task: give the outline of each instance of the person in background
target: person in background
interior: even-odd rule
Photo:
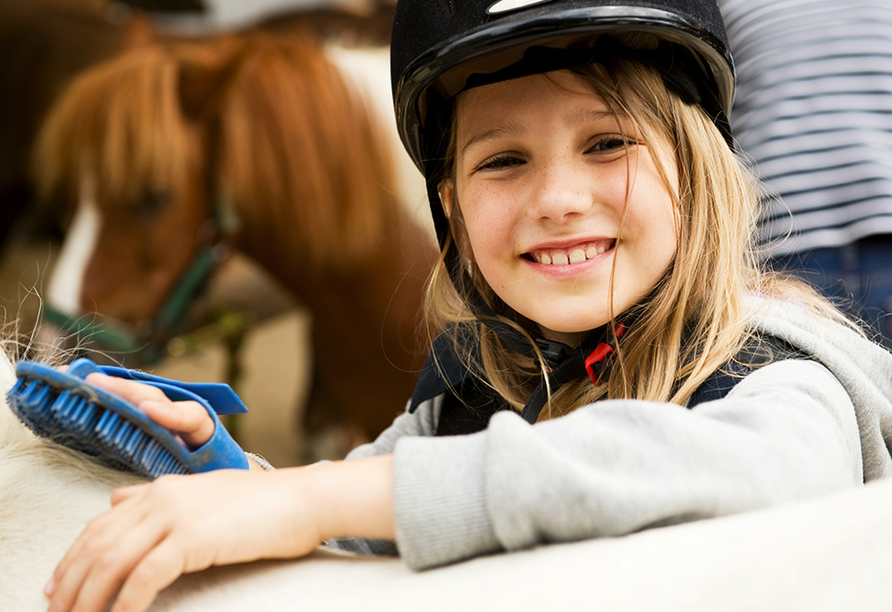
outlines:
[[[737,73],[737,91],[730,122],[741,151],[749,157],[764,185],[767,207],[761,223],[762,239],[773,267],[800,275],[883,334],[886,346],[892,346],[892,110],[892,4],[887,0],[719,0]]]

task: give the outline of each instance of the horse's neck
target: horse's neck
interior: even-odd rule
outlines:
[[[390,210],[395,212],[386,222],[381,242],[347,267],[320,269],[297,259],[300,248],[296,246],[293,228],[274,226],[264,228],[242,227],[240,247],[242,251],[265,268],[311,308],[327,307],[333,296],[340,300],[348,287],[368,287],[368,291],[355,291],[355,298],[371,316],[380,317],[387,310],[390,317],[405,315],[398,304],[391,304],[396,287],[403,287],[405,295],[418,294],[406,302],[405,309],[415,312],[420,306],[421,287],[427,276],[435,254],[433,233],[423,179],[400,143],[393,118],[389,77],[389,51],[385,48],[346,48],[331,46],[325,50],[328,57],[363,101],[385,136],[394,164],[398,193],[392,194],[393,200]],[[243,221],[247,224],[264,221],[245,213]]]
[[[435,255],[428,230],[419,226],[408,213],[403,213],[397,223],[388,228],[382,241],[349,266],[320,268],[301,261],[293,237],[287,228],[271,233],[245,231],[238,249],[258,263],[309,307],[315,309],[327,302],[329,294],[341,295],[352,287],[356,294],[354,299],[372,309],[379,303],[381,309],[386,308],[386,302],[393,296],[381,294],[392,291],[404,283],[421,286],[426,278]]]
[[[403,147],[396,128],[393,106],[390,77],[390,63],[389,48],[347,48],[336,46],[328,46],[325,51],[328,57],[339,69],[357,91],[361,92],[370,109],[378,118],[390,148],[393,152],[394,167],[400,199],[405,210],[414,216],[417,222],[424,228],[431,224],[424,179]],[[430,231],[433,238],[432,227]]]

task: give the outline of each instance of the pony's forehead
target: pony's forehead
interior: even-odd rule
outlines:
[[[56,184],[44,186],[50,191],[60,187],[76,194],[83,175],[90,173],[102,200],[117,201],[131,198],[146,185],[169,189],[182,178],[182,166],[186,165],[188,153],[194,139],[179,110],[179,97],[174,57],[158,49],[136,51],[111,62],[75,81],[54,109],[44,126],[40,151],[42,165],[46,162],[59,170],[37,179]]]

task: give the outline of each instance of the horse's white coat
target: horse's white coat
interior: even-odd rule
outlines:
[[[319,550],[304,560],[256,563],[218,568],[182,577],[156,599],[152,612],[225,612],[299,610],[309,612],[422,610],[429,611],[531,609],[638,611],[795,611],[880,610],[892,608],[892,590],[888,585],[892,569],[892,482],[891,478],[848,493],[734,516],[645,531],[631,536],[544,547],[520,553],[490,556],[432,571],[414,574],[395,558],[353,558]],[[0,611],[36,612],[47,608],[42,589],[54,567],[89,519],[106,509],[112,488],[137,481],[133,477],[93,464],[87,458],[31,436],[1,401],[0,405]],[[4,394],[14,380],[9,360],[0,353],[0,382]]]
[[[80,312],[80,304],[81,292],[86,269],[97,243],[101,226],[101,215],[96,202],[96,188],[95,177],[85,172],[81,181],[78,206],[70,226],[66,234],[58,259],[48,283],[46,297],[48,304],[64,314],[74,315]]]
[[[30,433],[7,407],[5,397],[15,378],[12,366],[4,351],[0,348],[0,390],[3,399],[0,403],[0,609],[4,612],[45,610],[46,602],[42,595],[42,588],[51,575],[52,569],[91,517],[99,514],[109,507],[109,495],[114,488],[139,481],[136,477],[96,465],[79,454],[41,440]]]

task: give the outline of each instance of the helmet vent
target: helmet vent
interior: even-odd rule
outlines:
[[[527,7],[533,5],[553,1],[551,0],[498,0],[487,9],[487,14],[495,14],[507,12]]]
[[[439,3],[440,11],[446,16],[451,16],[454,14],[456,6],[456,0],[439,0],[438,5]]]

